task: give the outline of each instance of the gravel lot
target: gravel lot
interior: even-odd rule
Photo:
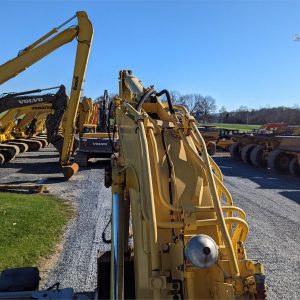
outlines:
[[[250,230],[246,247],[249,258],[257,258],[265,265],[268,285],[269,285],[269,299],[300,299],[299,287],[300,277],[299,249],[300,235],[300,208],[300,179],[289,176],[275,175],[267,170],[257,169],[240,162],[235,162],[226,154],[221,154],[214,158],[221,168],[224,175],[225,184],[232,194],[236,205],[246,210]],[[65,235],[64,248],[57,263],[49,274],[46,286],[52,285],[59,280],[61,287],[73,286],[77,292],[84,291],[92,292],[95,288],[97,251],[109,249],[102,243],[101,236],[102,231],[109,219],[110,213],[110,191],[104,187],[103,182],[104,173],[100,165],[96,164],[89,168],[82,170],[68,182],[64,182],[58,166],[58,156],[51,146],[37,153],[24,153],[12,162],[0,168],[0,183],[17,182],[38,182],[47,184],[50,193],[72,201],[77,211],[77,216],[69,225]]]
[[[76,209],[76,218],[70,222],[65,235],[63,250],[57,263],[48,275],[45,286],[48,287],[59,281],[61,287],[72,287],[78,292],[93,292],[96,285],[96,261],[98,248],[103,251],[110,247],[102,243],[101,234],[110,217],[111,194],[109,189],[106,189],[103,184],[104,171],[101,164],[92,164],[92,167],[83,169],[67,182],[63,180],[63,176],[58,165],[58,156],[56,150],[50,146],[38,152],[22,153],[16,159],[0,168],[0,183],[41,183],[46,184],[50,193],[72,202]]]
[[[245,210],[249,227],[249,234],[246,246],[248,257],[258,259],[265,265],[267,282],[269,289],[269,299],[300,299],[300,292],[299,288],[300,278],[300,257],[299,252],[300,232],[300,179],[286,175],[276,175],[268,170],[258,169],[241,162],[234,161],[227,155],[219,155],[215,160],[223,172],[225,185],[232,194],[235,204]]]

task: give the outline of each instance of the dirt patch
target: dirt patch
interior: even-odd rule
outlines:
[[[41,281],[40,282],[40,286],[44,286],[46,282],[49,273],[54,267],[58,262],[62,252],[63,252],[64,248],[64,242],[67,228],[70,226],[71,222],[73,222],[77,216],[77,213],[73,203],[67,200],[60,198],[59,201],[61,201],[66,202],[69,219],[68,223],[62,231],[64,232],[63,236],[61,238],[60,242],[56,244],[53,248],[53,250],[49,255],[40,258],[37,264],[38,269],[39,269]],[[57,196],[56,194],[51,194],[54,196],[58,197]],[[49,192],[48,195],[50,194],[51,195]]]
[[[62,251],[63,251],[63,246],[62,241],[61,243],[56,245],[54,248],[53,253],[51,253],[51,255],[44,257],[40,258],[37,264],[37,266],[40,272],[40,279],[41,277],[40,285],[42,286],[44,285],[47,278],[48,273],[50,272],[58,261]]]

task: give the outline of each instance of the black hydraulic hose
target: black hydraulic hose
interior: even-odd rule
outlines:
[[[106,231],[108,227],[111,223],[111,221],[112,215],[111,215],[109,220],[104,229],[102,233],[102,241],[106,244],[111,244],[111,239],[107,239],[106,236]]]
[[[170,113],[173,114],[175,113],[175,110],[174,110],[170,95],[168,91],[168,90],[165,89],[161,91],[160,92],[155,94],[156,96],[160,96],[164,94],[166,95],[167,100],[169,108]]]
[[[150,88],[141,98],[138,103],[136,107],[136,109],[138,112],[142,112],[141,111],[142,106],[147,99],[154,93],[157,92],[153,89],[155,88]]]
[[[113,102],[112,100],[109,104],[109,108],[107,122],[107,131],[109,139],[112,149],[112,153],[117,152],[114,145],[114,140],[115,130],[114,128],[113,134],[113,138],[112,140],[110,129],[110,119],[111,113]]]
[[[168,168],[169,184],[169,188],[170,204],[173,205],[173,200],[172,183],[172,168],[173,168],[171,160],[168,152],[166,143],[165,138],[165,131],[163,128],[161,133],[163,148],[164,148],[167,161]]]
[[[173,205],[174,201],[173,197],[172,184],[172,172],[173,166],[168,152],[166,143],[165,138],[165,131],[163,128],[161,133],[163,148],[164,148],[167,161],[168,169],[168,174],[169,192],[170,204]],[[171,221],[174,222],[174,216],[173,211],[170,211],[170,213]],[[173,236],[175,236],[175,231],[176,230],[172,229]]]

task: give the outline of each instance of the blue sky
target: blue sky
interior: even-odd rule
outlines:
[[[300,104],[300,44],[293,41],[293,35],[300,32],[300,1],[124,1],[16,1],[0,0],[1,23],[0,64],[16,56],[18,51],[70,17],[78,10],[86,10],[94,26],[94,39],[84,86],[84,95],[92,97],[102,95],[104,88],[116,93],[118,88],[118,70],[129,69],[147,85],[154,84],[157,89],[165,88],[178,91],[183,94],[195,92],[215,97],[218,107],[224,106],[231,111],[243,105],[253,108],[284,105],[289,106]],[[0,86],[0,92],[19,91],[65,84],[69,90],[72,77],[76,45],[74,41],[40,61],[13,79]]]

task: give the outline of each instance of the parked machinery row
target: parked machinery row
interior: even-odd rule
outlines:
[[[110,133],[110,124],[103,123],[109,128],[104,129],[114,151],[105,175],[105,185],[112,188],[111,251],[99,254],[96,299],[206,299],[266,299],[264,267],[257,261],[248,259],[245,247],[248,231],[245,212],[234,205],[232,197],[224,185],[222,174],[219,168],[207,153],[206,145],[192,117],[183,106],[173,106],[168,90],[157,92],[152,85],[148,89],[128,70],[121,70],[119,76],[119,93],[110,106],[108,120],[112,115],[114,119],[112,137]],[[77,171],[70,160],[73,148],[76,118],[84,75],[93,33],[93,29],[86,12],[77,12],[78,25],[69,28],[47,41],[61,26],[51,31],[34,43],[22,50],[17,57],[0,67],[0,84],[11,78],[59,47],[77,37],[78,47],[70,97],[65,113],[62,118],[62,141],[59,127],[47,127],[48,136],[54,128],[53,136],[59,139],[51,141],[61,152],[60,162],[68,179]],[[56,299],[74,299],[74,290],[69,288],[59,289],[57,284],[53,284],[58,288],[38,291],[39,276],[35,268],[26,268],[21,270],[11,269],[5,273],[19,279],[19,283],[7,280],[9,286],[0,293],[0,299],[14,298],[23,299],[41,298]],[[159,98],[166,95],[168,103],[166,107]],[[31,277],[24,273],[29,269],[35,273]],[[27,289],[20,283],[25,276]],[[114,147],[114,134],[119,144]],[[55,125],[47,117],[46,124]],[[132,244],[129,230],[132,226]]]
[[[232,135],[235,142],[229,148],[231,157],[237,160],[241,160],[256,167],[269,168],[273,171],[279,173],[289,173],[295,176],[300,176],[300,141],[299,128],[297,127],[280,126],[279,129],[269,133],[263,132]]]
[[[204,138],[210,155],[214,155],[216,150],[229,151],[232,158],[236,160],[241,160],[257,167],[268,168],[277,173],[289,173],[295,176],[300,176],[300,126],[288,126],[288,124],[284,122],[280,122],[278,123],[267,123],[249,133],[242,133],[237,130],[232,129],[218,128],[210,125],[200,126],[198,128]]]
[[[74,16],[59,26],[54,28],[40,38],[29,45],[20,51],[17,56],[10,60],[0,66],[0,85],[16,76],[54,51],[73,40],[77,40],[77,46],[71,86],[70,98],[64,112],[60,109],[54,110],[54,113],[49,114],[46,120],[47,134],[47,138],[56,148],[60,154],[60,164],[62,168],[62,172],[66,180],[73,176],[78,170],[78,165],[72,162],[72,158],[74,150],[74,143],[76,131],[75,123],[82,90],[82,85],[84,78],[93,36],[93,27],[86,13],[82,11],[78,11]],[[74,19],[77,19],[77,23],[61,31],[59,30]]]
[[[65,92],[65,87],[61,85],[62,86],[40,90],[40,89],[17,93],[6,93],[1,96],[0,101],[0,161],[1,163],[9,161],[21,152],[30,151],[37,151],[46,146],[51,142],[52,133],[60,126],[61,119],[66,107],[68,98]],[[37,94],[43,91],[52,89],[59,89],[55,94]],[[58,113],[59,119],[56,118]],[[47,135],[45,134],[47,127]]]
[[[215,154],[217,150],[228,151],[229,151],[229,147],[236,141],[233,138],[234,135],[239,133],[239,130],[223,128],[217,128],[216,126],[206,125],[204,126],[198,126],[198,129],[203,137],[205,141],[207,146],[208,152],[211,156]]]

